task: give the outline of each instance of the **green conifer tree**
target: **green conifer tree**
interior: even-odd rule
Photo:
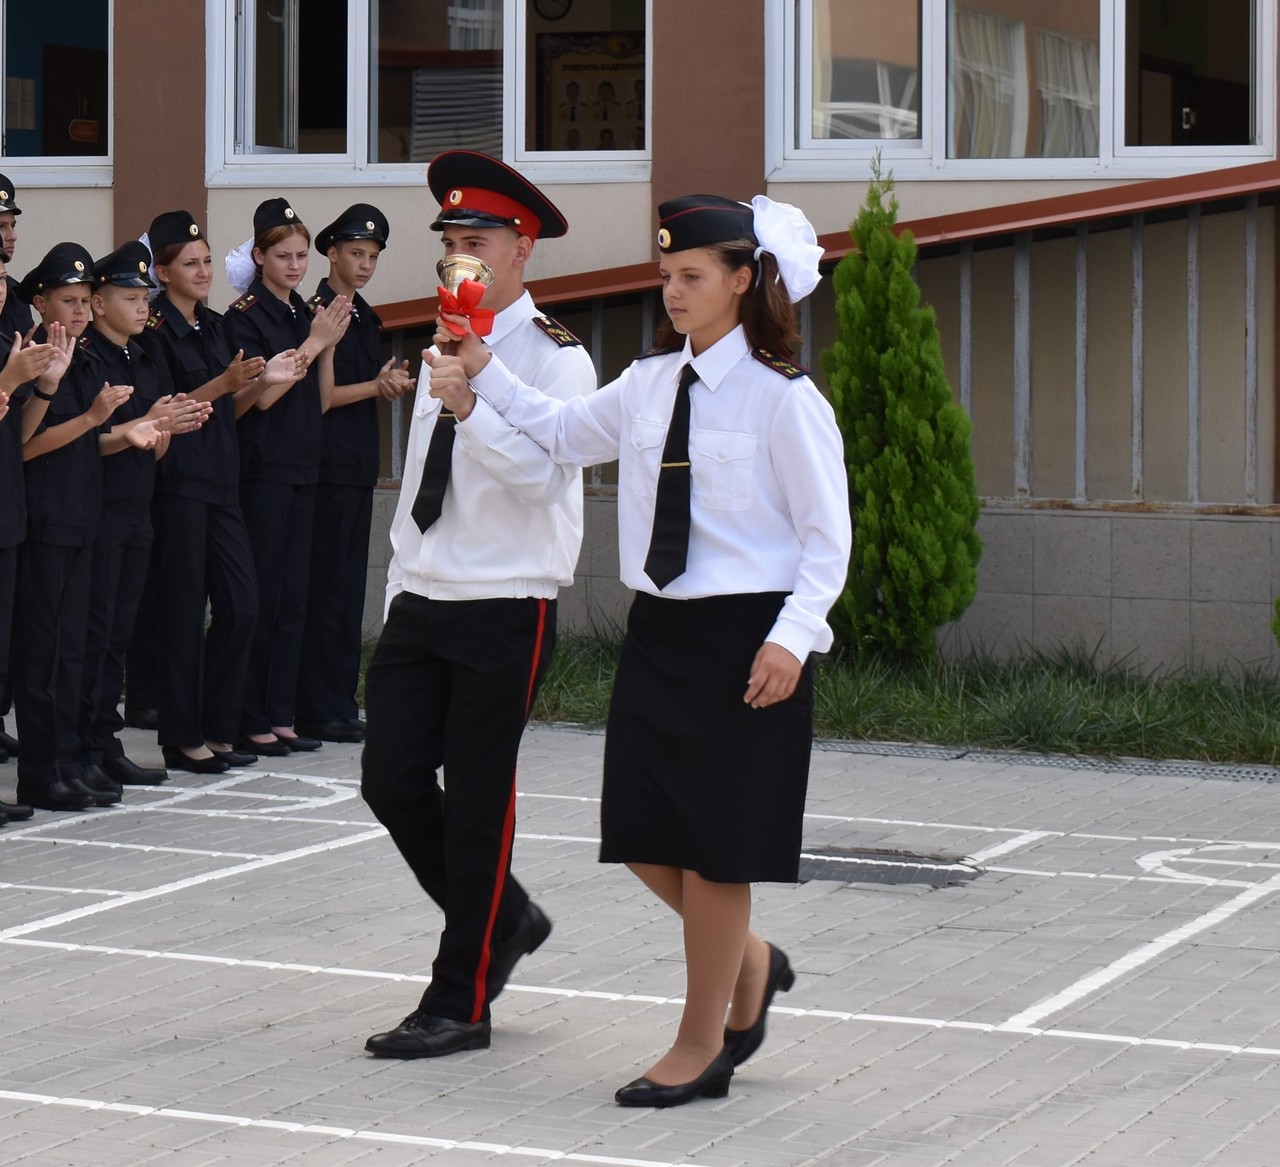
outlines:
[[[855,247],[836,267],[833,278],[838,316],[838,341],[822,358],[844,440],[855,543],[846,588],[832,619],[842,640],[859,653],[921,659],[936,652],[936,628],[962,614],[974,596],[981,543],[975,529],[979,512],[967,414],[954,401],[944,370],[934,311],[920,305],[920,290],[912,274],[918,250],[910,233],[893,234],[898,211],[892,176],[882,177],[877,159],[867,197],[850,231]]]

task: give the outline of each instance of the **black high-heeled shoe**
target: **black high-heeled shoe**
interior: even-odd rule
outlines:
[[[705,1071],[691,1082],[673,1085],[661,1085],[642,1076],[616,1091],[615,1100],[621,1106],[665,1108],[683,1105],[700,1097],[717,1099],[726,1097],[734,1071],[733,1063],[727,1049],[722,1049]]]
[[[761,1011],[755,1023],[746,1029],[736,1030],[726,1027],[724,1031],[724,1043],[735,1067],[741,1064],[757,1051],[764,1039],[768,1011],[773,998],[777,991],[787,992],[794,986],[795,975],[784,952],[769,943],[769,969]]]
[[[167,769],[179,769],[198,774],[222,774],[230,768],[226,762],[216,756],[200,759],[191,757],[178,747],[162,746],[162,755]]]

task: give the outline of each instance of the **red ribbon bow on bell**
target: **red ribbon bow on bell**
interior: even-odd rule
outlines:
[[[472,332],[481,337],[487,336],[491,332],[495,316],[494,311],[478,307],[485,292],[485,285],[470,279],[463,279],[459,285],[456,294],[441,286],[437,286],[440,312],[466,317],[470,324]],[[446,321],[441,321],[447,329],[457,337],[465,336],[465,331]]]

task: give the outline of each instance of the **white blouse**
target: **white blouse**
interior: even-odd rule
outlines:
[[[547,449],[557,462],[584,466],[619,459],[618,518],[621,581],[630,588],[676,599],[771,591],[790,593],[768,638],[804,661],[811,651],[826,651],[834,639],[825,617],[844,587],[852,543],[842,439],[831,406],[807,377],[789,379],[753,356],[740,326],[695,358],[686,340],[685,351],[638,359],[614,382],[585,397],[560,402],[520,381],[496,356],[471,383],[479,398],[471,417],[499,414]],[[659,466],[681,368],[691,360],[699,378],[690,389],[691,528],[687,570],[660,592],[642,570],[651,537]]]

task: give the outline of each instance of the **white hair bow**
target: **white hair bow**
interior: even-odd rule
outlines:
[[[818,244],[815,230],[800,210],[788,204],[775,202],[764,195],[757,195],[751,201],[754,231],[760,247],[757,251],[757,259],[761,250],[771,252],[777,263],[780,277],[793,303],[798,302],[811,293],[820,281],[818,265],[825,250]]]
[[[244,293],[252,283],[257,274],[257,266],[252,257],[254,242],[252,238],[229,252],[225,258],[225,266],[228,282],[238,293]]]

